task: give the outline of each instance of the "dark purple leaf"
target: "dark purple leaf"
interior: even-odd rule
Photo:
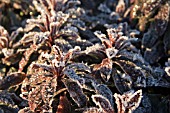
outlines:
[[[133,92],[132,90],[128,92],[127,92],[122,95],[120,95],[116,93],[114,94],[114,98],[115,96],[118,112],[119,113],[132,113],[139,105],[141,101],[142,97],[142,90],[137,90],[139,91]]]
[[[4,78],[1,80],[0,81],[0,90],[4,90],[7,89],[12,86],[19,85],[21,83],[22,83],[26,76],[26,74],[22,72],[14,72],[16,73],[12,73],[8,75]]]
[[[71,97],[79,107],[85,106],[87,102],[87,98],[83,92],[80,84],[79,83],[69,79],[64,79],[63,81]]]
[[[111,105],[108,99],[101,95],[92,95],[92,99],[94,103],[95,101],[95,104],[99,106],[100,111],[107,113],[114,113],[114,110]]]

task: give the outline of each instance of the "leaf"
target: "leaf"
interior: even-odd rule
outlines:
[[[4,48],[8,47],[9,42],[9,38],[8,40],[9,37],[9,33],[8,35],[7,29],[6,31],[4,27],[0,25],[0,50]]]
[[[17,98],[21,99],[14,94],[15,93],[10,93],[6,91],[0,91],[0,112],[5,113],[18,113],[19,109],[17,105],[16,107],[16,103],[15,99]]]
[[[120,66],[121,69],[127,74],[131,77],[132,81],[133,84],[139,87],[144,86],[142,87],[146,87],[145,73],[144,72],[141,67],[138,66],[132,62],[124,60],[115,60],[117,61],[112,61],[119,66]]]
[[[146,1],[143,1],[142,6],[142,10],[141,10],[144,14],[147,18],[148,17],[151,16],[154,11],[158,8],[159,8],[159,6],[161,2],[161,0],[147,0],[149,1],[144,2]]]
[[[167,31],[166,29],[165,34],[163,40],[165,52],[167,55],[170,55],[170,37],[169,39],[170,35],[170,21],[167,27]]]
[[[82,86],[85,82],[84,79],[77,75],[73,69],[65,69],[64,72],[64,74],[74,81],[76,81],[80,83]]]
[[[106,53],[107,57],[111,59],[117,55],[118,51],[119,50],[114,47],[111,48],[107,48],[106,51]]]
[[[165,66],[166,77],[169,78],[170,78],[170,66],[166,67]]]
[[[18,53],[15,53],[11,55],[4,58],[2,58],[3,65],[4,64],[5,64],[9,66],[10,65],[16,64],[17,63],[21,60],[22,56],[20,52],[16,52]]]
[[[41,86],[42,86],[41,92],[42,98],[44,104],[42,106],[43,112],[47,112],[51,113],[52,111],[52,107],[53,97],[56,90],[57,82],[57,78],[53,77],[46,77],[45,81],[47,82],[43,82]]]
[[[101,95],[92,95],[92,99],[95,104],[99,106],[100,111],[102,111],[106,113],[114,113],[114,110],[111,105],[108,99]]]
[[[126,74],[124,74],[119,71],[115,69],[114,70],[112,75],[114,82],[114,83],[118,91],[121,93],[128,91],[132,89],[132,81],[130,76]]]
[[[66,87],[71,97],[79,107],[81,107],[86,106],[87,100],[87,98],[83,92],[80,84],[70,79],[63,79],[62,82],[63,80],[64,84]]]
[[[94,34],[100,39],[102,43],[105,47],[106,48],[111,48],[112,46],[112,42],[110,42],[109,38],[108,40],[105,34],[101,33],[101,31],[95,31]],[[109,34],[109,36],[110,36],[110,35]]]
[[[69,65],[65,68],[64,69],[64,74],[72,80],[78,82],[81,86],[82,88],[92,91],[94,91],[94,87],[91,85],[95,82],[96,82],[94,78],[88,74],[92,73],[91,72],[91,70],[89,66],[83,63],[73,63]]]
[[[118,112],[119,113],[132,113],[139,105],[141,101],[142,97],[142,90],[139,90],[134,93],[132,89],[131,91],[127,92],[122,95],[120,95],[116,93],[114,94],[114,98],[115,96]]]
[[[17,71],[22,72],[24,68],[28,62],[30,58],[30,57],[32,54],[37,48],[37,46],[33,44],[34,45],[29,46],[31,47],[29,48],[24,52],[24,56],[19,63],[19,70]]]
[[[26,76],[26,74],[22,72],[14,72],[16,73],[12,73],[8,75],[4,78],[1,80],[0,81],[0,90],[4,90],[7,89],[12,86],[19,85],[21,83],[22,83]]]
[[[73,52],[73,56],[72,60],[81,62],[81,61],[89,63],[97,63],[101,62],[105,57],[106,59],[106,56],[104,52],[104,46],[98,45],[100,44],[96,44],[92,46],[86,48],[86,50],[82,51],[78,51],[74,53]],[[101,57],[98,57],[99,56]]]
[[[112,92],[107,86],[103,84],[99,84],[95,85],[93,84],[95,88],[96,93],[101,95],[107,99],[108,99],[108,100],[113,108],[114,105],[113,100]]]
[[[0,36],[0,49],[2,49],[6,47],[8,47],[8,38],[6,37]]]
[[[73,63],[67,66],[68,69],[74,69],[75,71],[86,72],[91,73],[91,70],[89,66],[84,64],[85,63]]]
[[[95,65],[93,69],[94,71],[97,70],[99,71],[102,78],[105,82],[108,82],[111,76],[112,70],[112,61],[108,58],[104,59],[103,59],[101,64]]]
[[[20,109],[15,106],[11,106],[1,105],[0,108],[0,112],[3,113],[18,113],[19,110]]]
[[[3,105],[7,105],[14,106],[15,104],[12,98],[11,99],[11,94],[5,91],[0,91],[0,104]]]

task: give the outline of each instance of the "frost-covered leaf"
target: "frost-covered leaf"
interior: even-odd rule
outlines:
[[[72,80],[68,79],[64,79],[63,81],[70,95],[70,96],[75,102],[79,107],[85,106],[87,102],[87,98],[83,92],[80,84]]]
[[[96,105],[99,106],[99,110],[106,113],[114,113],[114,109],[113,109],[111,104],[110,103],[108,99],[101,95],[99,95],[95,94],[97,95],[92,95],[92,96],[93,103],[94,101]]]
[[[112,70],[112,61],[108,58],[104,59],[103,59],[101,64],[95,65],[93,69],[95,71],[99,71],[102,78],[105,82],[108,82],[111,76]]]
[[[43,112],[50,112],[48,113],[52,112],[52,108],[53,96],[56,90],[57,83],[57,79],[54,77],[48,77],[47,79],[46,77],[46,82],[44,83],[42,83],[42,87],[41,92],[42,98],[44,105],[42,106]]]
[[[141,101],[142,97],[142,90],[139,90],[135,92],[131,90],[132,91],[127,92],[122,95],[115,93],[114,96],[115,97],[118,111],[118,113],[132,113],[139,105]]]
[[[130,76],[132,80],[134,85],[141,87],[141,86],[146,87],[145,73],[144,72],[141,67],[138,66],[132,62],[124,60],[117,60],[113,62],[115,63],[120,66],[120,67],[124,72]]]
[[[103,84],[96,84],[98,85],[93,84],[95,88],[97,94],[101,95],[107,99],[108,99],[109,103],[110,101],[111,106],[114,106],[113,99],[112,91],[105,85]]]
[[[104,46],[101,46],[100,44],[96,44],[92,46],[86,48],[86,50],[82,51],[78,51],[74,53],[73,52],[73,56],[72,60],[77,61],[81,61],[89,63],[98,63],[102,61],[102,58],[103,60],[106,56],[104,53]],[[98,57],[99,56],[101,57]]]
[[[24,68],[28,62],[30,58],[30,57],[35,50],[36,52],[37,46],[35,45],[31,45],[29,49],[28,49],[24,52],[24,56],[19,63],[19,72],[22,72]]]
[[[112,76],[116,87],[119,92],[122,93],[128,91],[132,89],[132,81],[130,76],[126,74],[124,74],[119,71],[115,69],[114,70]]]

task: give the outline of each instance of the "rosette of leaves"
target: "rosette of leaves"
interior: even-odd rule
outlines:
[[[62,92],[68,90],[70,96],[73,100],[79,107],[85,105],[87,100],[86,101],[86,97],[82,91],[82,86],[88,89],[93,86],[88,86],[88,83],[91,83],[91,78],[85,77],[85,78],[78,76],[78,74],[82,74],[86,76],[85,72],[89,72],[90,68],[84,64],[82,63],[72,63],[70,59],[71,59],[73,54],[76,49],[70,49],[67,53],[63,53],[59,48],[58,46],[53,45],[51,49],[52,51],[49,53],[42,53],[36,62],[32,63],[27,72],[27,76],[25,80],[24,80],[21,88],[22,94],[21,93],[22,98],[26,99],[28,102],[29,107],[21,110],[24,111],[28,110],[34,112],[42,111],[44,112],[65,111],[72,112],[70,111],[74,109],[72,108],[71,110],[71,105],[64,106],[64,105],[63,101],[68,101],[66,96],[64,96]],[[60,100],[59,100],[55,97],[59,97],[62,99]],[[59,104],[55,102],[59,101]],[[60,108],[60,106],[63,106],[63,108]],[[81,83],[81,88],[80,86]]]
[[[122,33],[116,29],[109,29],[107,30],[109,39],[107,39],[106,35],[102,34],[98,34],[96,33],[99,38],[101,39],[103,44],[105,48],[105,53],[107,57],[108,58],[103,59],[102,63],[94,66],[94,70],[97,70],[100,74],[96,76],[101,76],[101,77],[106,83],[110,80],[109,79],[111,75],[113,77],[116,88],[122,93],[131,89],[139,87],[143,87],[144,88],[148,86],[154,86],[169,87],[169,82],[168,84],[167,80],[163,80],[162,76],[164,75],[164,71],[159,67],[151,67],[147,61],[144,58],[140,52],[140,51],[135,45],[139,44],[138,43],[138,39],[130,37],[119,35],[124,33],[122,31]]]
[[[130,34],[130,30],[127,29],[128,24],[126,23],[121,23],[115,28],[107,29],[107,33],[108,37],[104,34],[99,31],[96,31],[95,34],[101,41],[103,45],[99,45],[97,44],[86,48],[86,50],[78,52],[73,55],[73,59],[79,59],[79,61],[83,61],[93,65],[93,72],[92,70],[93,75],[97,80],[99,82],[103,83],[107,83],[109,84],[111,76],[115,79],[114,80],[116,86],[118,90],[122,93],[129,90],[134,88],[135,87],[146,87],[146,77],[148,76],[152,76],[151,74],[152,70],[150,66],[144,59],[140,53],[140,50],[134,45],[137,45],[139,41],[137,38],[132,38]],[[89,59],[82,59],[80,58],[85,57]],[[128,36],[123,36],[123,34],[125,34]]]
[[[54,40],[61,36],[65,37],[69,37],[72,36],[70,41],[71,41],[73,46],[84,44],[85,47],[91,45],[91,43],[86,41],[81,41],[73,42],[78,38],[80,38],[78,34],[76,33],[78,32],[76,27],[70,26],[68,25],[61,30],[60,28],[63,27],[64,23],[70,18],[74,15],[80,15],[79,8],[76,7],[77,4],[79,4],[79,1],[70,1],[66,2],[54,1],[44,1],[42,0],[38,1],[34,0],[33,3],[37,9],[37,10],[41,12],[40,18],[28,20],[28,23],[24,29],[20,28],[19,28],[15,31],[11,33],[11,35],[2,27],[0,27],[1,32],[0,37],[0,50],[2,50],[0,54],[2,56],[1,58],[3,65],[9,66],[10,69],[13,65],[15,69],[16,67],[15,73],[16,71],[20,72],[24,71],[24,72],[28,71],[26,67],[30,64],[32,60],[36,60],[40,52],[48,50],[50,51],[50,47],[54,44],[55,44],[59,45],[62,50],[63,48],[63,51],[68,51],[68,49],[72,48],[68,41],[64,40]],[[62,4],[65,8],[61,9],[63,8],[56,9],[55,4]],[[21,37],[20,38],[19,32],[24,32],[25,34]],[[41,29],[37,30],[35,29],[37,25]],[[45,10],[43,11],[39,10],[41,6],[41,8]],[[72,19],[68,20],[72,22]],[[64,42],[65,44],[62,43]]]
[[[27,77],[24,81],[21,88],[22,93],[21,94],[22,98],[23,98],[29,101],[28,102],[29,107],[24,109],[26,110],[26,109],[33,112],[43,111],[44,112],[50,112],[52,113],[53,109],[53,104],[55,93],[56,92],[59,90],[63,90],[64,91],[62,88],[61,79],[63,76],[63,69],[69,60],[72,54],[69,52],[65,55],[63,55],[63,54],[57,46],[52,46],[52,50],[50,54],[46,53],[43,52],[40,56],[36,62],[32,63],[27,72]],[[56,108],[54,107],[54,109],[58,109]]]
[[[96,35],[101,39],[102,43],[104,46],[103,50],[107,57],[108,58],[103,59],[102,63],[94,66],[94,70],[99,71],[100,74],[102,78],[105,82],[108,82],[110,77],[112,76],[114,80],[114,82],[118,90],[123,93],[125,91],[127,91],[134,88],[135,87],[146,87],[146,78],[147,76],[151,76],[148,70],[150,70],[148,63],[146,62],[140,53],[140,51],[132,44],[138,43],[138,39],[125,36],[123,36],[124,32],[120,30],[123,30],[118,28],[112,28],[114,29],[109,29],[107,30],[108,36],[109,38],[106,37],[106,35],[99,32],[95,32]],[[118,68],[119,66],[120,68],[120,69]]]
[[[90,72],[90,71],[87,65],[76,63],[75,63],[68,65],[64,70],[64,74],[70,79],[65,78],[63,81],[69,93],[73,100],[77,103],[78,107],[82,107],[84,108],[79,108],[76,110],[81,111],[84,113],[92,113],[90,112],[99,113],[115,113],[114,105],[113,96],[112,92],[108,86],[100,83],[92,77],[89,76],[93,76],[93,74],[91,75],[90,73],[86,75],[83,71]],[[117,100],[119,98],[115,96],[116,100],[119,101],[120,102],[115,104],[117,104],[118,113],[124,113],[127,111],[130,113],[136,109],[139,105],[142,97],[142,91],[140,90],[134,93],[133,91],[126,92],[122,97],[120,97],[122,101]],[[123,98],[127,98],[128,99],[123,101]],[[121,105],[125,103],[128,106],[126,107],[125,105]],[[90,93],[92,91],[96,94],[92,94]],[[86,99],[91,98],[92,100],[93,104],[90,99]],[[85,92],[87,91],[90,91],[89,93]],[[86,89],[85,91],[83,90],[81,89]],[[125,108],[122,107],[125,106]],[[95,102],[95,107],[94,104]]]
[[[85,47],[91,45],[91,43],[87,41],[86,40],[82,41],[80,35],[79,37],[78,29],[76,28],[84,29],[85,27],[84,23],[80,20],[80,16],[83,15],[84,15],[84,10],[78,6],[80,3],[80,1],[76,0],[75,2],[74,0],[68,1],[59,1],[51,0],[53,1],[47,0],[33,0],[33,3],[37,11],[41,13],[39,14],[37,18],[29,19],[27,20],[27,24],[24,30],[25,32],[29,32],[27,37],[29,37],[29,33],[32,37],[32,34],[36,34],[39,35],[39,33],[46,35],[44,38],[42,37],[38,40],[40,41],[45,40],[46,45],[51,46],[54,44],[61,45],[62,42],[63,41],[58,39],[62,38],[67,42],[68,40],[70,44],[74,46],[77,45],[85,45]],[[37,27],[38,29],[38,34],[37,31]],[[54,40],[56,40],[57,38],[57,41]]]

